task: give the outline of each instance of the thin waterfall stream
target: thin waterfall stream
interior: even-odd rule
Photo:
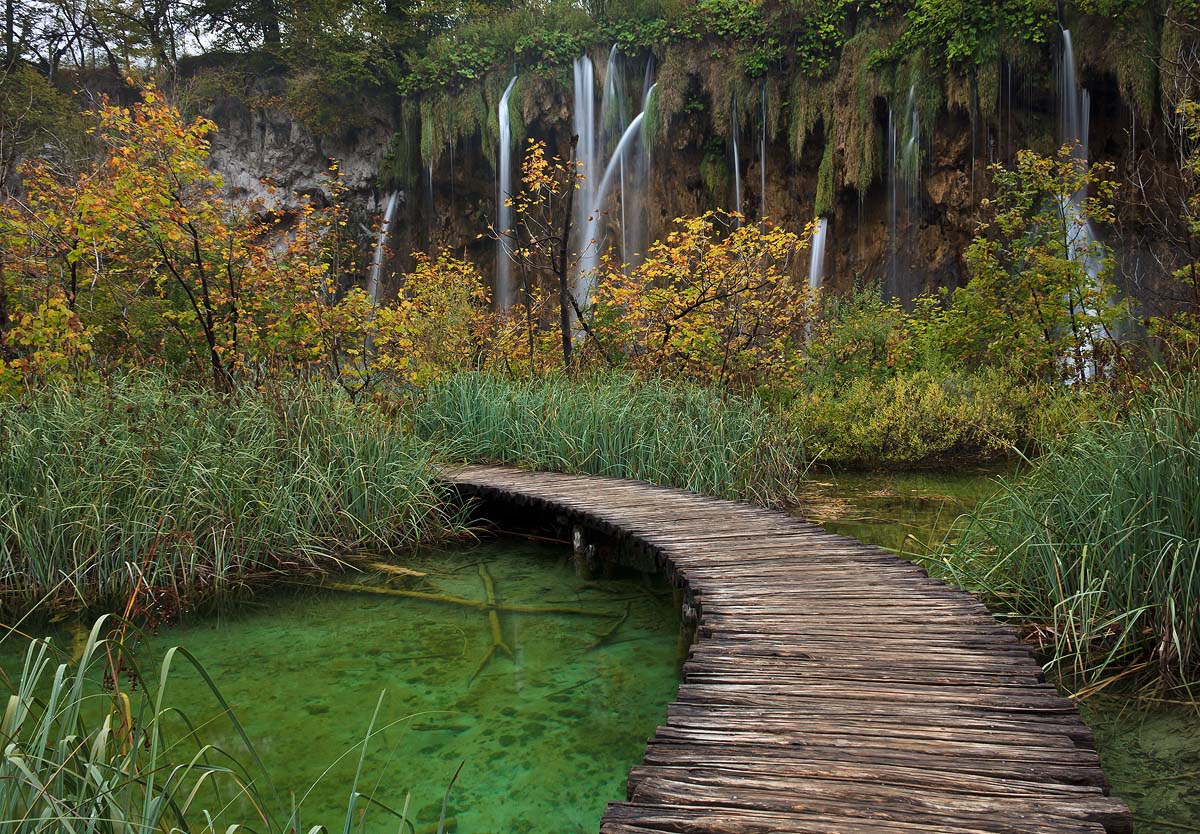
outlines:
[[[512,249],[510,236],[513,226],[513,208],[506,203],[512,195],[512,159],[510,98],[517,81],[515,74],[505,89],[498,106],[499,144],[497,157],[499,176],[497,200],[498,225],[497,230],[496,275],[494,305],[498,310],[506,310],[511,307],[513,299],[512,272]]]
[[[367,292],[372,304],[377,303],[384,265],[386,260],[387,247],[393,221],[400,193],[394,189],[389,195],[386,202],[372,257],[372,264],[368,275]]]

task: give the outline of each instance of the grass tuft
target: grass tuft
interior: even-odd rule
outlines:
[[[389,551],[440,534],[455,522],[447,514],[443,488],[435,481],[428,449],[372,411],[351,405],[340,392],[318,385],[294,385],[267,392],[242,389],[227,398],[153,374],[134,374],[79,392],[47,391],[28,401],[0,402],[0,613],[15,614],[38,607],[45,613],[113,607],[138,591],[167,613],[203,602],[258,576],[331,569],[339,558],[358,550]]]
[[[512,380],[479,373],[462,374],[425,391],[415,410],[416,433],[437,443],[448,456],[464,460],[505,463],[528,468],[639,479],[713,495],[775,504],[790,501],[807,468],[802,439],[756,399],[745,399],[679,383],[615,373],[574,380],[554,376],[530,380]]]
[[[1034,626],[1061,670],[1079,686],[1095,688],[1119,673],[1153,672],[1166,681],[1200,683],[1200,376],[1178,383],[1163,383],[1146,393],[1122,420],[1090,423],[1046,454],[1019,480],[1010,483],[965,518],[954,542],[946,546],[936,565],[953,580],[989,595],[999,608]]]

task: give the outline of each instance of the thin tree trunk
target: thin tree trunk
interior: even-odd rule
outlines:
[[[9,326],[7,282],[5,271],[5,266],[2,253],[0,253],[0,359],[7,358],[7,354],[6,337]]]
[[[578,135],[573,135],[571,141],[568,168],[570,178],[567,184],[567,201],[564,216],[558,261],[555,268],[559,284],[560,306],[560,322],[565,370],[570,374],[572,370],[572,348],[571,315],[572,300],[568,283],[568,254],[575,189],[575,174],[576,168],[575,159],[578,140]]]

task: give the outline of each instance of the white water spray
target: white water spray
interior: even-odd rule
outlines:
[[[823,283],[825,254],[828,229],[828,217],[821,216],[818,221],[812,237],[808,282],[810,290],[815,291],[821,289]]]
[[[731,121],[732,145],[732,163],[734,178],[734,196],[735,202],[734,211],[740,213],[742,209],[742,187],[740,171],[739,134],[738,105],[736,91],[732,98]]]
[[[1060,59],[1059,120],[1061,144],[1071,144],[1072,154],[1083,171],[1087,169],[1089,155],[1090,95],[1078,81],[1070,29],[1064,29],[1062,35],[1062,51]],[[1068,229],[1068,258],[1081,262],[1093,286],[1099,289],[1103,258],[1102,247],[1085,213],[1086,185],[1074,194],[1061,198],[1061,206]],[[1092,353],[1092,339],[1090,334],[1085,345],[1085,358],[1081,371],[1085,380],[1093,375],[1096,366],[1087,359]],[[1085,314],[1094,316],[1098,311],[1085,309]]]
[[[506,204],[512,193],[511,172],[512,163],[511,140],[510,97],[517,80],[515,75],[506,87],[498,105],[499,135],[498,161],[499,177],[497,202],[498,214],[495,293],[494,304],[498,310],[508,310],[511,306],[513,299],[511,251],[511,241],[508,236],[513,226],[513,208]]]
[[[370,300],[373,305],[377,303],[383,268],[386,258],[387,245],[395,212],[398,203],[399,191],[392,191],[387,199],[378,234],[372,260],[372,265],[368,275],[367,292]]]
[[[598,239],[602,217],[602,212],[598,209],[590,213],[585,223],[583,239],[589,247],[589,259],[580,258],[580,270],[577,282],[577,290],[581,307],[586,306],[589,301],[595,285],[595,270],[599,260],[600,245]],[[639,136],[645,113],[639,113],[630,123],[614,150],[613,155],[596,189],[595,202],[598,207],[603,205],[614,177],[621,167],[624,156]]]

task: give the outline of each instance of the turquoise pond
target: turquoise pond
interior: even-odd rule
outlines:
[[[577,577],[564,549],[509,539],[411,556],[403,564],[426,576],[351,576],[344,579],[482,602],[487,592],[479,569],[485,566],[500,604],[580,608],[604,615],[501,612],[498,627],[513,657],[499,653],[479,668],[493,641],[487,613],[459,604],[358,593],[328,593],[263,597],[242,608],[241,613],[159,631],[139,649],[139,664],[145,674],[169,646],[185,645],[200,659],[240,718],[287,805],[290,792],[303,797],[303,831],[316,822],[340,832],[362,742],[382,692],[377,732],[368,745],[361,789],[398,810],[409,792],[418,830],[438,823],[443,795],[461,762],[462,768],[448,800],[449,827],[464,832],[595,832],[606,803],[625,799],[626,774],[639,760],[677,687],[683,646],[678,611],[668,586],[641,576],[589,581]],[[169,700],[197,723],[213,719],[206,740],[235,751],[240,746],[199,677],[181,664],[169,684]],[[396,820],[372,811],[364,830],[397,832]],[[15,661],[11,645],[3,653],[6,672]]]

